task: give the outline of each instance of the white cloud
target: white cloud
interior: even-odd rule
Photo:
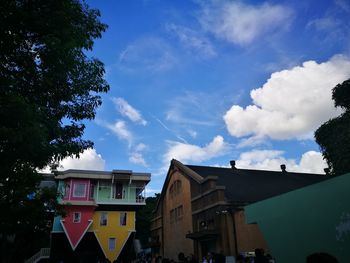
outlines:
[[[148,147],[144,144],[142,143],[140,143],[135,147],[135,151],[138,151],[139,152],[144,150]]]
[[[339,43],[348,43],[348,36],[350,32],[350,25],[349,20],[342,19],[342,15],[337,15],[337,13],[327,12],[325,16],[313,19],[308,22],[305,29],[313,31],[310,36],[320,43],[321,46],[326,47],[324,46],[331,47],[335,45],[339,45]]]
[[[132,163],[140,165],[147,167],[147,164],[142,154],[142,150],[143,151],[148,148],[147,147],[145,144],[141,143],[137,144],[134,149],[129,155],[129,161]]]
[[[339,7],[344,11],[350,13],[350,5],[348,1],[346,0],[335,0],[335,4]]]
[[[187,131],[192,138],[196,138],[198,134],[197,132],[191,129],[187,130]]]
[[[341,25],[341,21],[331,17],[324,17],[322,18],[314,19],[308,22],[307,26],[305,27],[310,28],[314,28],[317,30],[322,31],[326,31],[335,30]]]
[[[190,161],[197,162],[201,162],[227,153],[228,145],[224,141],[223,136],[216,136],[210,143],[203,147],[201,147],[196,145],[177,142],[169,142],[169,147],[164,157],[164,162],[167,166],[172,159],[176,159],[183,162]]]
[[[317,173],[322,174],[324,173],[323,169],[328,167],[322,156],[321,152],[309,151],[304,153],[300,159],[299,163],[294,159],[287,159],[283,157],[283,151],[271,150],[253,150],[255,151],[245,152],[240,155],[239,160],[236,161],[236,167],[244,169],[251,169],[272,170],[279,171],[281,170],[280,165],[285,163],[287,171],[294,172]]]
[[[254,105],[250,105],[244,108],[234,105],[228,110],[224,116],[225,123],[230,134],[237,137],[252,135],[261,137],[267,136],[273,139],[285,139],[296,138],[300,139],[313,138],[313,132],[317,128],[324,122],[340,113],[340,109],[335,109],[331,97],[332,87],[350,77],[350,60],[343,56],[335,56],[328,61],[320,64],[314,61],[310,61],[304,62],[302,66],[295,67],[291,69],[273,73],[268,81],[260,88],[251,91],[251,95]]]
[[[173,68],[178,62],[171,47],[163,40],[159,38],[153,37],[147,37],[136,40],[134,43],[128,45],[120,54],[119,59],[119,63],[120,69],[130,73],[135,73],[142,71],[146,71],[152,73],[159,73],[167,71]]]
[[[217,55],[214,48],[208,39],[206,38],[196,31],[186,27],[180,26],[173,24],[169,24],[168,23],[167,28],[168,31],[176,36],[184,47],[195,52],[201,57],[204,58],[211,58],[216,56]]]
[[[197,113],[195,112],[187,112],[187,115],[186,112],[186,108],[190,108],[190,105],[184,106],[185,109],[181,109],[175,108],[171,109],[166,112],[166,120],[180,124],[200,125],[207,126],[212,126],[215,124],[210,120],[201,120],[196,118],[196,116],[188,116],[190,115],[194,115]]]
[[[113,124],[105,124],[106,127],[111,130],[114,134],[118,136],[118,138],[122,140],[126,140],[129,144],[129,145],[131,144],[133,140],[133,136],[126,126],[125,122],[120,120],[118,121],[117,121]]]
[[[113,103],[116,105],[118,111],[124,116],[128,118],[132,121],[140,124],[145,125],[148,123],[142,117],[142,116],[139,111],[132,107],[127,101],[122,98],[112,98]]]
[[[237,1],[207,1],[202,4],[202,9],[199,15],[199,20],[204,29],[212,33],[217,37],[233,43],[242,45],[251,43],[252,42],[259,37],[270,34],[285,27],[289,24],[292,17],[292,10],[281,5],[274,5],[267,3],[260,5],[250,5]]]
[[[95,149],[86,149],[82,154],[81,153],[79,158],[74,157],[70,157],[66,158],[61,161],[59,167],[56,169],[61,170],[73,169],[92,170],[102,170],[102,172],[105,168],[105,161],[99,153],[98,155]]]
[[[172,97],[169,103],[169,108],[166,112],[166,120],[177,124],[184,125],[191,125],[212,126],[217,125],[217,120],[219,113],[221,109],[223,99],[221,94],[211,94],[199,92],[192,92],[186,90],[176,97]]]
[[[265,137],[257,136],[253,136],[251,137],[245,138],[241,140],[240,141],[237,145],[236,147],[239,148],[252,147],[267,143],[266,142]]]
[[[185,143],[187,143],[187,141],[176,133],[175,131],[171,129],[166,125],[158,118],[154,116],[153,116],[157,121],[164,129],[168,131],[174,136],[178,139],[184,142]]]
[[[147,166],[146,162],[143,157],[141,153],[137,152],[134,152],[130,154],[129,159],[130,162],[136,164],[140,165]]]

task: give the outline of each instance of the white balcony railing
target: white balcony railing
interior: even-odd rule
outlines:
[[[40,251],[33,255],[32,257],[25,261],[25,263],[35,263],[42,259],[48,259],[50,256],[50,248],[41,248]]]

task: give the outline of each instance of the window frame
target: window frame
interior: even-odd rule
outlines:
[[[119,212],[119,226],[126,226],[127,224],[127,212],[121,211],[123,212]],[[121,216],[124,215],[124,217]]]
[[[100,226],[107,226],[108,224],[108,212],[106,211],[101,211],[100,214]],[[104,217],[105,215],[105,219]],[[104,223],[105,221],[105,225]]]
[[[81,212],[73,212],[73,221],[72,219],[73,223],[80,223],[81,221]],[[78,222],[76,219],[76,215],[78,215]]]
[[[72,194],[73,198],[86,198],[86,194],[87,184],[86,182],[74,182],[73,185],[73,192]],[[82,195],[76,195],[76,192],[75,192],[78,186],[82,186],[83,184],[84,188],[84,194]]]
[[[117,239],[114,237],[109,237],[108,240],[108,250],[111,251],[115,250],[116,249],[116,245]],[[114,244],[113,248],[111,248],[111,244]],[[110,242],[113,241],[113,243]]]

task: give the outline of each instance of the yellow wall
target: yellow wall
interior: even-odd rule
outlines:
[[[107,226],[100,226],[100,215],[101,211],[96,211],[93,216],[93,221],[92,225],[90,229],[94,231],[103,251],[108,259],[112,262],[117,258],[126,242],[131,232],[135,231],[135,211],[127,211],[127,219],[126,226],[120,226],[120,212],[124,211],[107,211],[108,213]],[[116,246],[114,250],[109,250],[108,242],[109,238],[116,238]]]

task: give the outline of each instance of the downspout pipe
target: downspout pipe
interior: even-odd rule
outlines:
[[[233,228],[234,244],[236,245],[234,245],[236,257],[238,256],[238,244],[237,233],[236,224],[235,213],[236,211],[234,210],[232,214],[233,224]]]

